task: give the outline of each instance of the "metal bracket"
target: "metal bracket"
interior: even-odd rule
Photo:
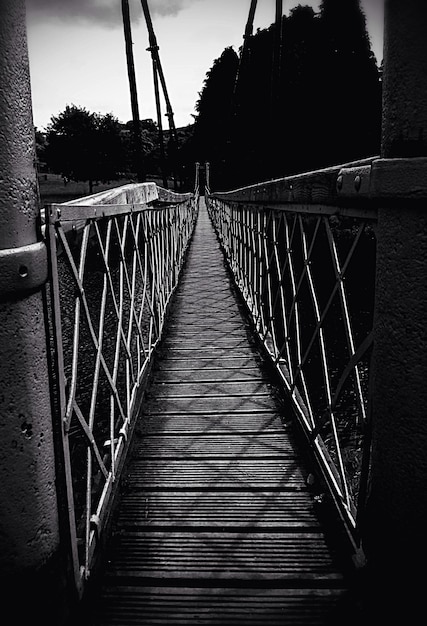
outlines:
[[[371,164],[358,167],[344,167],[339,171],[336,184],[337,188],[337,193],[339,197],[354,198],[362,197],[366,198],[370,196]]]
[[[0,298],[8,297],[34,290],[40,287],[47,281],[48,275],[47,248],[44,242],[39,242],[25,246],[0,250]]]
[[[343,167],[339,172],[336,185],[338,197],[351,199],[360,198],[364,200],[368,199],[374,201],[387,200],[387,202],[418,201],[427,199],[427,158],[421,157],[378,159],[373,160],[371,164],[361,167]]]

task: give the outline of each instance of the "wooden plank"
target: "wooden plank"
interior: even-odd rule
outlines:
[[[264,412],[267,410],[277,410],[277,403],[269,393],[262,394],[262,393],[252,396],[240,395],[226,396],[225,391],[223,395],[218,395],[206,397],[192,397],[154,398],[150,401],[150,405],[146,409],[146,413],[176,414],[182,414],[186,415],[195,414],[204,414],[208,412],[223,413],[233,413],[238,412],[244,414],[254,412]]]
[[[140,626],[144,624],[176,626],[186,626],[193,624],[216,626],[259,626],[264,623],[273,626],[329,626],[333,623],[349,624],[348,618],[341,608],[345,600],[345,606],[354,613],[355,609],[346,598],[345,591],[340,588],[284,589],[256,588],[244,589],[237,587],[222,588],[217,586],[210,588],[197,586],[189,587],[156,587],[149,584],[145,587],[125,585],[113,586],[113,580],[109,580],[109,585],[103,590],[96,621],[107,626]],[[341,621],[336,619],[341,613],[344,617]]]
[[[149,392],[160,401],[167,399],[183,397],[191,398],[193,397],[207,399],[210,397],[220,397],[226,394],[230,396],[241,395],[256,397],[266,394],[270,396],[269,388],[264,380],[234,381],[230,381],[224,379],[217,381],[212,381],[202,382],[198,381],[184,382],[176,384],[165,384],[160,380],[152,385]]]
[[[231,334],[220,337],[216,337],[211,334],[207,334],[196,337],[190,337],[186,336],[181,338],[167,338],[163,345],[163,350],[172,352],[186,350],[192,350],[195,354],[209,352],[211,349],[213,357],[218,350],[225,350],[232,354],[235,351],[239,352],[244,351],[248,348],[248,341],[246,336],[242,334]]]
[[[214,273],[200,272],[199,275],[195,275],[190,278],[188,274],[184,276],[177,291],[177,295],[184,295],[186,298],[197,297],[201,294],[216,298],[222,293],[226,299],[230,298],[230,286],[224,279],[224,275],[223,271],[218,271]],[[197,287],[197,292],[194,291]]]
[[[211,458],[229,456],[237,457],[250,456],[269,457],[296,456],[295,444],[292,438],[283,429],[283,433],[244,433],[228,434],[230,433],[191,435],[148,435],[136,443],[133,451],[134,457],[161,459],[166,458],[194,458],[207,455]]]
[[[196,529],[202,528],[265,529],[287,530],[301,527],[306,532],[314,529],[319,530],[319,521],[313,512],[312,495],[302,492],[233,492],[207,492],[193,491],[174,493],[168,492],[146,491],[123,495],[118,522],[121,529],[153,527],[190,527]]]
[[[167,337],[168,339],[179,338],[185,338],[188,336],[199,337],[207,334],[211,334],[215,337],[233,334],[240,334],[243,336],[247,337],[246,333],[248,328],[245,324],[237,322],[233,320],[223,321],[225,320],[214,320],[210,319],[202,324],[197,324],[190,322],[181,326],[172,324],[168,325]]]
[[[225,343],[227,342],[231,345],[235,345],[235,342],[248,342],[248,337],[245,329],[240,328],[236,329],[229,329],[226,327],[222,328],[220,327],[212,329],[206,323],[205,330],[197,332],[191,331],[176,333],[169,333],[165,340],[165,344],[187,343],[192,342],[196,351],[201,341]]]
[[[171,368],[166,369],[167,365],[165,363],[162,370],[157,370],[154,374],[154,381],[164,385],[197,382],[202,383],[223,381],[228,382],[268,381],[267,377],[261,373],[258,367],[246,367],[245,369],[236,367],[232,368],[217,367],[213,367],[198,369],[180,367],[176,369]]]
[[[212,316],[210,311],[208,315],[199,310],[199,313],[188,314],[184,319],[177,315],[171,315],[168,322],[167,331],[168,337],[176,332],[185,333],[189,330],[195,330],[199,332],[205,331],[207,328],[218,329],[225,333],[230,329],[246,329],[250,327],[247,321],[236,314],[235,310],[230,309],[226,321],[218,316]]]
[[[329,585],[342,584],[343,577],[337,570],[328,546],[322,533],[311,532],[265,533],[202,532],[194,533],[176,532],[172,530],[163,532],[150,532],[138,531],[121,534],[113,546],[111,563],[106,568],[110,575],[136,578],[143,577],[185,579],[229,579],[245,581],[256,579],[260,582],[266,580],[277,580],[312,581],[319,585],[320,581],[327,581]]]
[[[169,433],[188,434],[236,432],[242,432],[263,433],[269,431],[282,433],[283,425],[280,415],[274,411],[266,412],[229,414],[229,412],[219,413],[172,414],[166,415],[161,410],[156,413],[152,411],[146,414],[143,423],[140,427],[141,431],[154,434]]]
[[[200,291],[194,292],[191,296],[182,294],[177,291],[174,297],[174,301],[172,310],[172,314],[174,315],[183,311],[192,310],[196,313],[197,311],[204,318],[212,317],[212,313],[220,312],[227,310],[228,314],[231,310],[234,314],[235,319],[238,311],[233,293],[213,295],[212,298],[217,303],[215,308],[211,310],[204,307],[201,309]]]
[[[224,345],[217,345],[201,346],[197,353],[195,352],[194,348],[182,348],[173,346],[173,347],[165,343],[161,352],[168,358],[186,358],[220,360],[227,359],[231,357],[236,358],[248,357],[254,355],[254,351],[248,344],[235,347]]]
[[[225,292],[213,293],[209,290],[203,291],[199,289],[197,292],[197,297],[194,298],[193,306],[200,306],[201,302],[203,302],[203,306],[212,305],[227,305],[235,307],[235,300],[228,288]],[[176,306],[179,311],[179,303],[180,299],[184,300],[187,307],[192,307],[191,299],[189,299],[188,295],[182,292],[177,292],[175,295]]]
[[[220,361],[214,361],[211,354],[202,358],[198,356],[188,355],[177,357],[173,357],[170,353],[164,354],[160,349],[159,354],[164,356],[161,361],[157,361],[154,371],[162,371],[166,370],[175,371],[187,370],[191,369],[196,372],[215,369],[220,370],[234,369],[238,371],[242,371],[248,368],[252,369],[257,365],[259,357],[256,355],[250,354],[246,356],[241,356],[233,355],[222,357]]]
[[[257,530],[262,529],[286,531],[297,528],[304,529],[304,533],[314,530],[319,531],[319,521],[316,515],[312,495],[306,491],[226,491],[182,491],[178,492],[143,490],[139,491],[125,492],[122,498],[118,521],[121,531],[130,528],[159,527],[182,527],[195,529],[208,528]]]
[[[126,478],[127,486],[135,489],[157,488],[194,489],[271,489],[306,490],[306,471],[299,466],[298,459],[294,457],[283,459],[260,459],[255,457],[248,459],[219,459],[213,458],[191,459],[149,459],[143,460],[133,459],[131,471]]]
[[[137,425],[135,443],[126,469],[114,536],[106,556],[107,568],[93,612],[97,626],[144,624],[166,626],[197,624],[222,625],[329,625],[347,585],[317,514],[314,498],[306,480],[309,472],[294,441],[293,426],[285,424],[280,403],[266,382],[259,352],[248,342],[246,325],[231,290],[218,245],[202,203],[196,232],[187,259],[186,276],[178,291],[168,320],[171,330],[160,349],[152,383]]]

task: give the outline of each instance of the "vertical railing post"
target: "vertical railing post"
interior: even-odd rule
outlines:
[[[371,182],[374,195],[382,199],[378,216],[376,298],[374,327],[375,337],[371,385],[372,452],[370,485],[365,520],[362,526],[363,541],[371,569],[378,583],[377,590],[384,588],[384,606],[393,612],[400,607],[407,618],[411,609],[423,596],[418,596],[419,565],[425,566],[427,554],[427,218],[426,202],[416,200],[427,195],[427,3],[423,0],[388,0],[385,5],[384,73],[383,80],[382,158],[373,165]]]
[[[47,278],[47,254],[37,226],[38,206],[34,131],[32,115],[24,0],[3,0],[0,5],[0,300],[0,570],[0,581],[4,612],[13,615],[13,621],[21,624],[21,613],[43,623],[62,623],[57,610],[62,611],[59,551],[59,535],[46,333],[42,291]]]
[[[194,188],[198,193],[200,190],[200,164],[201,163],[197,162],[195,164],[195,181]]]
[[[208,191],[209,193],[210,191],[210,164],[209,162],[205,162],[205,186]]]

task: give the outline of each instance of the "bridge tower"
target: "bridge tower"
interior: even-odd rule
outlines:
[[[371,483],[366,520],[364,541],[374,572],[387,581],[384,587],[389,603],[393,601],[393,592],[399,597],[406,586],[405,609],[417,598],[416,589],[420,581],[419,564],[425,567],[427,552],[426,526],[427,516],[427,224],[426,200],[427,184],[427,48],[425,35],[427,26],[427,5],[424,0],[387,0],[385,6],[382,147],[381,159],[373,165],[372,183],[374,195],[382,199],[379,207],[374,359],[372,383],[372,452]]]
[[[21,610],[50,621],[44,610],[52,608],[59,595],[59,531],[46,336],[42,289],[47,277],[47,254],[37,226],[39,212],[35,160],[35,144],[32,114],[24,0],[3,0],[0,6],[0,309],[0,340],[1,348],[0,371],[0,588],[5,603],[11,603],[13,621],[20,622]]]

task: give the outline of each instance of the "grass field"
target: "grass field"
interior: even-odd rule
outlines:
[[[41,203],[42,207],[50,203],[60,203],[70,201],[77,198],[86,196],[90,194],[88,182],[78,182],[70,181],[65,185],[62,176],[48,173],[50,174],[38,174]],[[105,183],[94,184],[92,193],[97,193],[104,190],[136,182],[134,179],[126,178]],[[154,182],[162,186],[162,182],[160,178],[147,175],[147,182]],[[170,187],[172,190],[172,183]]]

